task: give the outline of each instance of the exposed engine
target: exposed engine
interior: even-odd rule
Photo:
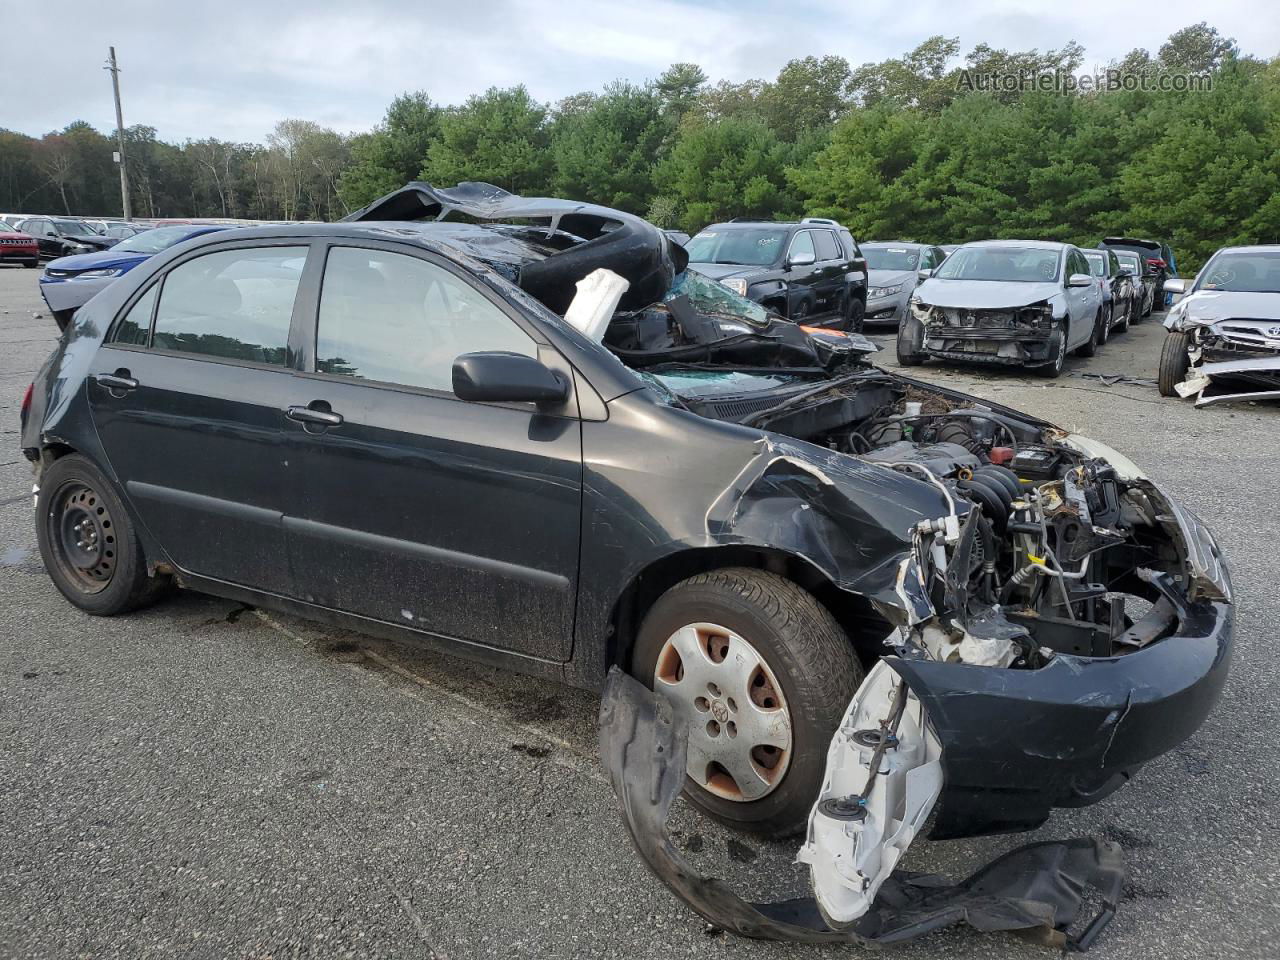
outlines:
[[[937,618],[914,629],[912,638],[934,658],[1000,667],[1035,668],[1057,652],[1097,658],[1136,650],[1167,635],[1175,626],[1173,607],[1163,596],[1188,584],[1179,582],[1179,548],[1146,480],[1119,476],[1114,466],[1075,447],[1061,431],[986,408],[962,406],[947,396],[874,373],[785,399],[739,420],[914,475],[944,490],[953,512],[916,533]]]

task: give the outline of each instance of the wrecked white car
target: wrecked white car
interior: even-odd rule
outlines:
[[[1175,277],[1165,281],[1165,290],[1185,296],[1175,304],[1165,321],[1167,332],[1159,363],[1158,382],[1162,396],[1195,397],[1197,407],[1224,401],[1280,398],[1280,245],[1223,248],[1215,253],[1191,284]]]

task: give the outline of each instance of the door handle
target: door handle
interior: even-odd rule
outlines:
[[[318,409],[314,406],[291,405],[286,410],[286,415],[289,419],[306,424],[329,426],[337,426],[343,423],[344,417],[327,409]],[[325,401],[313,401],[313,404],[321,404]]]
[[[139,381],[129,376],[129,370],[119,370],[114,374],[98,374],[93,377],[95,382],[113,392],[135,390],[139,385]]]

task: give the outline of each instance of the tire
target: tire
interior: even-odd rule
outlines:
[[[1131,297],[1126,303],[1123,321],[1117,323],[1114,332],[1119,333],[1127,332],[1130,325],[1130,321],[1133,309],[1133,302]]]
[[[1075,350],[1075,355],[1086,358],[1095,356],[1101,341],[1102,309],[1100,308],[1093,323],[1089,339]]]
[[[1154,308],[1154,292],[1150,301],[1148,301],[1144,295],[1142,309],[1140,313],[1140,319],[1144,319],[1150,316]]]
[[[923,351],[924,334],[923,323],[908,314],[901,322],[897,331],[896,350],[898,363],[903,366],[921,366],[924,362],[927,356]]]
[[[1114,319],[1114,302],[1104,305],[1102,309],[1102,319],[1099,330],[1098,347],[1104,346],[1109,341]]]
[[[1065,365],[1066,349],[1066,337],[1061,325],[1054,330],[1050,340],[1050,354],[1054,359],[1035,368],[1035,372],[1038,376],[1051,379],[1060,377]]]
[[[60,331],[65,331],[74,316],[75,310],[71,309],[65,310],[57,310],[51,311],[56,324]]]
[[[742,720],[755,708],[736,704],[729,688],[754,699],[752,679],[762,674],[760,667],[740,666],[741,656],[722,653],[719,665],[705,652],[721,640],[715,629],[738,635],[732,642],[745,641],[771,674],[785,714],[789,719],[790,750],[781,751],[773,769],[783,768],[761,797],[751,799],[721,795],[712,790],[726,788],[723,773],[712,774],[714,761],[705,768],[708,787],[687,775],[685,796],[704,812],[732,826],[768,837],[783,838],[803,829],[822,782],[830,739],[865,674],[845,632],[811,594],[780,576],[754,569],[728,568],[694,576],[669,589],[647,613],[637,638],[631,664],[633,675],[652,688],[662,689],[661,673],[698,686],[669,693],[677,712],[693,718],[700,729],[690,729],[691,758],[711,756],[694,750],[706,745],[755,758],[749,734],[737,733],[727,740],[734,716]],[[671,655],[678,634],[691,635],[704,657],[693,672],[685,673],[683,659]],[[716,669],[751,673],[746,681],[729,683],[700,698],[705,706],[698,706],[693,695],[717,685],[702,685],[703,676],[719,676]],[[724,724],[711,740],[711,727],[718,718]],[[704,636],[694,626],[715,628]],[[762,688],[775,691],[772,681]]]
[[[25,261],[23,263],[24,268],[31,269],[36,269],[39,264],[38,260],[31,260]]]
[[[37,541],[45,567],[56,587],[72,604],[94,616],[111,616],[128,612],[153,601],[166,589],[169,581],[148,577],[144,554],[130,518],[109,480],[88,459],[73,453],[54,461],[42,474],[36,508]],[[94,544],[89,550],[69,549],[69,538],[78,535],[72,521],[88,525],[80,528]],[[96,556],[97,560],[90,569],[83,566]]]
[[[848,302],[845,313],[845,319],[842,327],[846,332],[863,333],[865,314],[865,304],[862,299],[855,294],[851,287],[847,295]]]
[[[1158,371],[1158,386],[1161,396],[1174,397],[1178,396],[1175,386],[1185,380],[1190,364],[1188,353],[1190,339],[1187,333],[1168,331],[1162,347]]]

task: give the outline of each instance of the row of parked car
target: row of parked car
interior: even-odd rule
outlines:
[[[861,331],[866,323],[898,326],[898,358],[904,365],[916,365],[928,358],[973,359],[1031,367],[1048,376],[1060,375],[1068,351],[1090,356],[1112,335],[1141,320],[1165,301],[1164,281],[1173,271],[1173,253],[1166,243],[1123,237],[1106,238],[1093,250],[1055,242],[1003,240],[946,246],[899,241],[858,243],[847,228],[830,219],[808,218],[793,224],[739,219],[710,226],[686,242],[691,267],[780,315],[803,325]]]

